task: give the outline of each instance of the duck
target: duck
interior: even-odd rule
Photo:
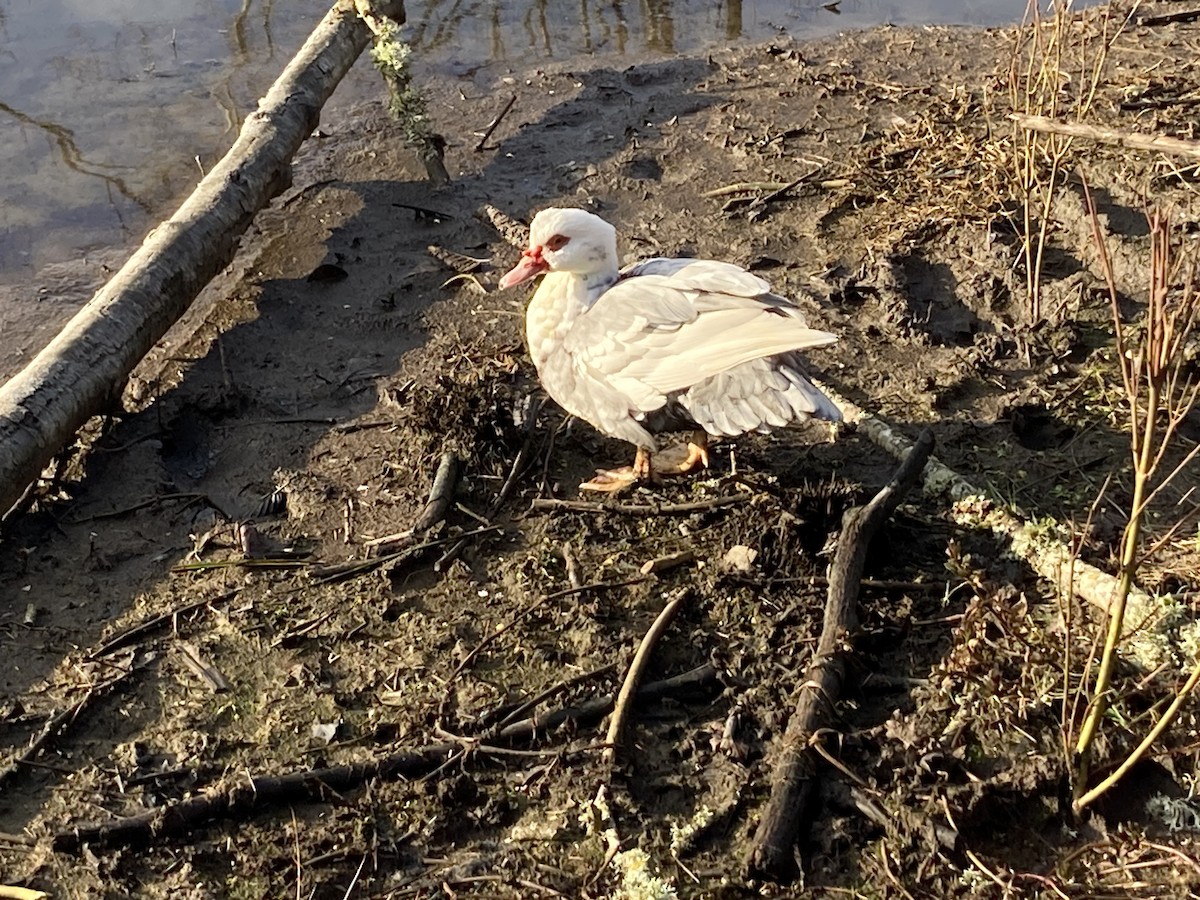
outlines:
[[[835,344],[835,334],[810,328],[795,303],[772,292],[769,282],[733,263],[691,258],[652,258],[620,268],[615,227],[585,209],[556,207],[540,210],[531,221],[528,245],[515,265],[498,282],[502,290],[542,278],[526,306],[525,331],[528,349],[543,389],[564,411],[590,424],[603,434],[635,445],[633,465],[597,471],[596,477],[580,485],[582,491],[615,492],[668,475],[683,475],[708,465],[708,445],[715,439],[766,432],[812,419],[841,422],[840,409],[806,376],[801,352]],[[691,431],[688,443],[661,451],[656,434]]]

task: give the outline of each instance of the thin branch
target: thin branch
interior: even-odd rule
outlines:
[[[532,511],[541,511],[564,510],[599,514],[613,512],[632,515],[654,516],[661,515],[685,515],[749,502],[754,496],[749,493],[718,496],[707,500],[679,503],[651,504],[604,503],[564,500],[549,498],[537,498],[533,500],[530,507]]]
[[[606,767],[610,767],[615,763],[617,748],[621,742],[625,723],[629,716],[632,700],[653,650],[689,594],[687,588],[677,592],[661,611],[642,640],[623,682],[609,725],[602,759]]]
[[[1150,135],[1079,123],[1062,122],[1048,117],[1013,112],[1009,117],[1023,128],[1037,132],[1083,138],[1131,149],[1180,155],[1200,159],[1200,142],[1158,135]]]

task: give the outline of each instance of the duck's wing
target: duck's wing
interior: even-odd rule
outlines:
[[[631,399],[632,408],[647,411],[660,408],[668,397],[749,361],[836,342],[835,335],[808,328],[797,308],[782,298],[771,294],[767,282],[731,264],[688,260],[653,260],[639,265],[600,297],[573,325],[564,344],[579,364],[587,368],[592,377],[603,379]]]
[[[651,258],[628,266],[621,271],[622,280],[631,280],[636,277],[652,275],[670,277],[677,287],[685,289],[723,293],[746,298],[755,298],[772,293],[769,282],[734,264],[710,260],[682,258]]]

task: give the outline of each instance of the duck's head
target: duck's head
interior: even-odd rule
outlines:
[[[572,208],[548,208],[538,213],[531,222],[529,245],[518,264],[500,280],[500,288],[507,288],[529,280],[544,272],[565,272],[585,277],[597,273],[616,273],[618,266],[615,229],[601,218],[584,210]]]

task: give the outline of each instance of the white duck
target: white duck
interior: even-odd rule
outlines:
[[[768,282],[733,264],[706,260],[657,258],[619,269],[615,228],[600,218],[581,209],[551,208],[537,213],[531,224],[529,244],[518,264],[499,281],[505,289],[547,273],[526,308],[526,332],[530,352],[545,390],[568,412],[590,423],[603,433],[636,445],[634,466],[602,471],[580,489],[614,491],[657,474],[682,474],[707,461],[707,437],[732,437],[752,431],[766,431],[812,417],[840,422],[839,409],[803,375],[798,350],[834,344],[836,336],[808,328],[799,310],[785,298],[772,294]],[[665,462],[666,454],[651,460],[658,447],[654,432],[694,429],[685,458]]]

